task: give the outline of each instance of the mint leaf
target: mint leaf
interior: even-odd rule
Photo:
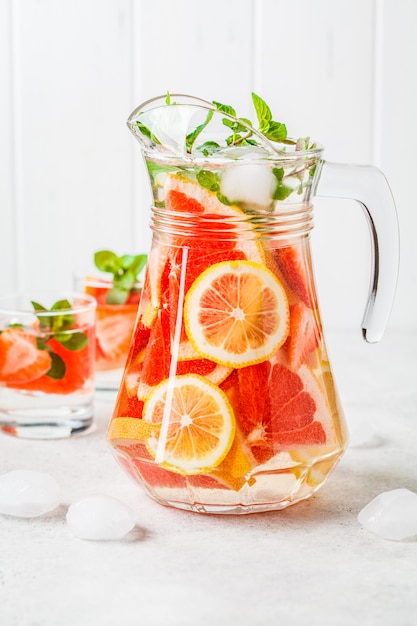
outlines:
[[[160,142],[158,138],[151,132],[151,130],[138,120],[136,120],[136,125],[139,131],[146,137],[155,144],[160,144]]]
[[[106,250],[102,250],[94,253],[94,262],[96,266],[100,271],[112,273],[117,272],[120,266],[119,258],[114,252]]]
[[[284,200],[293,192],[292,188],[287,186],[283,183],[284,173],[284,168],[273,168],[272,171],[277,180],[277,186],[272,196],[274,200]]]
[[[31,303],[35,311],[47,311],[49,310],[44,307],[39,303],[35,301],[31,301]]]
[[[264,134],[266,138],[276,142],[281,142],[285,140],[287,136],[287,130],[285,124],[277,122],[271,121],[269,127],[265,130]]]
[[[211,191],[216,192],[220,189],[219,178],[216,174],[210,171],[204,170],[202,169],[197,172],[197,180],[201,186],[206,188]]]
[[[121,268],[126,269],[126,270],[130,268],[134,262],[136,257],[133,255],[128,254],[126,255],[122,255],[120,258],[120,262]]]
[[[51,320],[53,319],[49,316],[45,316],[43,315],[38,317],[39,323],[41,329],[49,329],[52,324]],[[35,311],[44,312],[48,310],[39,303],[35,301],[31,301],[31,303]]]
[[[68,310],[72,308],[72,307],[69,301],[65,299],[57,301],[53,304],[50,310],[52,311],[61,310]]]
[[[253,125],[251,121],[249,119],[245,118],[239,118],[240,121],[244,124],[245,124],[250,127],[253,127]]]
[[[51,359],[51,366],[46,375],[47,376],[54,379],[59,380],[63,379],[65,375],[66,371],[66,365],[63,359],[57,354],[49,350],[49,352]]]
[[[114,252],[107,250],[103,250],[95,253],[94,260],[96,267],[101,271],[113,274],[113,286],[106,295],[106,302],[109,304],[124,304],[127,300],[131,290],[135,289],[135,285],[138,281],[138,276],[146,264],[147,256],[143,254],[135,255],[126,254],[119,257]]]
[[[246,139],[252,135],[252,132],[248,130],[245,124],[252,126],[251,122],[245,118],[237,119],[231,120],[233,119],[223,118],[222,123],[233,131],[233,134],[226,139],[226,144],[230,146],[231,145],[242,144]],[[213,103],[219,111],[236,118],[236,112],[234,108],[228,105],[225,105],[215,101]],[[244,132],[247,134],[242,137],[239,133]]]
[[[236,112],[234,108],[228,105],[225,105],[215,101],[211,101],[215,106],[217,110],[233,117],[236,117]]]
[[[227,197],[222,194],[220,190],[220,180],[218,175],[213,172],[201,169],[196,173],[197,180],[201,186],[206,188],[215,193],[220,202],[224,204],[229,206],[232,204]]]
[[[56,339],[58,333],[63,332],[70,328],[74,325],[75,321],[74,316],[70,313],[56,316],[51,316],[51,329],[54,335]],[[60,300],[53,304],[50,311],[71,310],[71,303],[67,300]],[[63,342],[57,339],[58,341]]]
[[[131,291],[135,289],[136,285],[139,281],[138,275],[146,265],[147,255],[143,254],[135,255],[126,254],[119,257],[115,252],[107,250],[102,250],[94,253],[94,261],[97,268],[101,271],[113,274],[113,286],[106,295],[106,303],[111,304],[124,304],[127,300]]]
[[[240,120],[234,121],[227,118],[222,119],[222,123],[230,128],[236,133],[244,132],[248,132],[248,130],[245,125],[242,124],[238,121]]]
[[[284,185],[278,185],[273,195],[273,199],[276,200],[281,201],[286,199],[293,191],[293,189]]]
[[[219,191],[216,194],[216,195],[220,202],[221,202],[225,205],[229,206],[233,203],[230,200]]]
[[[150,175],[154,178],[161,173],[165,173],[169,171],[169,169],[165,167],[155,163],[151,161],[146,161],[146,164]]]
[[[262,134],[266,130],[268,130],[271,122],[272,122],[272,115],[271,111],[269,107],[263,99],[256,94],[252,92],[252,99],[257,117],[259,126],[259,130]]]
[[[280,123],[273,120],[271,111],[269,107],[261,97],[254,93],[252,93],[252,98],[257,116],[259,125],[259,131],[268,139],[275,142],[282,142],[286,140],[287,136],[287,130],[285,124]]]
[[[186,140],[186,147],[188,152],[191,153],[192,151],[193,145],[196,139],[199,135],[209,123],[213,116],[213,111],[209,111],[204,122],[200,125],[191,133],[187,135]]]
[[[213,141],[208,141],[203,144],[197,147],[196,146],[196,150],[201,152],[205,156],[209,156],[216,153],[220,148],[221,148],[219,144]]]
[[[145,254],[141,254],[139,255],[135,255],[132,260],[130,267],[130,269],[134,275],[135,277],[135,281],[139,280],[138,279],[139,274],[145,266],[147,261],[147,255]]]
[[[36,340],[36,345],[38,350],[48,350],[47,339],[46,339],[42,337],[37,337]]]
[[[89,339],[87,335],[81,332],[76,332],[68,336],[63,344],[66,349],[72,351],[79,351],[84,349],[88,344]]]
[[[153,135],[149,129],[143,124],[138,120],[136,121],[136,125],[139,130],[143,135],[152,140],[153,140]]]

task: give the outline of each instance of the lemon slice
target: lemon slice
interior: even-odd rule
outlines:
[[[169,469],[186,475],[191,474],[207,473],[220,464],[227,454],[232,444],[235,432],[235,422],[233,412],[225,394],[214,384],[195,374],[188,374],[165,380],[155,387],[144,404],[143,415],[144,420],[152,425],[152,433],[145,443],[157,463]]]
[[[226,261],[212,265],[197,278],[187,293],[184,309],[184,323],[189,340],[198,353],[224,366],[240,368],[266,360],[271,357],[287,338],[289,327],[289,307],[285,291],[278,279],[263,265],[247,261]]]
[[[107,434],[107,439],[110,441],[126,440],[137,441],[143,441],[150,436],[152,432],[150,424],[139,418],[123,417],[118,417],[111,420]]]

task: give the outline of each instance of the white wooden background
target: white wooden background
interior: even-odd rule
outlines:
[[[415,237],[417,218],[413,199],[417,168],[417,1],[403,0],[210,0],[0,0],[0,293],[27,287],[71,287],[73,272],[91,265],[93,251],[108,247],[121,253],[148,251],[150,236],[148,226],[150,197],[138,146],[124,124],[128,115],[140,102],[168,91],[186,93],[234,105],[242,116],[253,117],[249,93],[254,90],[270,104],[275,118],[286,123],[291,135],[310,135],[325,145],[328,161],[372,163],[384,169],[396,198],[401,230],[402,260],[397,296],[389,328],[417,330],[417,259]],[[317,199],[312,243],[320,301],[326,325],[332,329],[360,328],[369,282],[369,234],[359,206],[352,202]]]

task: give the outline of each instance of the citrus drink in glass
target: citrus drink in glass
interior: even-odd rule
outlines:
[[[91,425],[93,420],[95,300],[87,295],[74,293],[66,294],[43,292],[26,294],[14,294],[0,298],[0,428],[3,432],[20,437],[35,438],[55,438],[66,437],[86,431]]]

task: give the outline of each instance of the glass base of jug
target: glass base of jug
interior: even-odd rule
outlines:
[[[224,515],[244,515],[268,512],[279,511],[311,497],[318,489],[317,487],[314,491],[302,497],[292,500],[285,500],[278,502],[260,504],[246,505],[231,505],[201,504],[198,503],[190,504],[173,500],[169,501],[164,501],[156,498],[152,495],[151,497],[160,504],[170,507],[182,510],[201,514]]]
[[[325,473],[319,473],[316,468],[313,475],[312,469],[305,469],[299,477],[295,476],[293,472],[283,472],[279,474],[258,474],[256,484],[247,484],[237,491],[225,488],[214,488],[200,487],[190,484],[186,487],[158,486],[148,484],[140,479],[141,484],[155,501],[165,506],[202,514],[233,515],[249,514],[273,511],[279,511],[309,498],[320,489],[339,460],[338,456],[326,460]]]

